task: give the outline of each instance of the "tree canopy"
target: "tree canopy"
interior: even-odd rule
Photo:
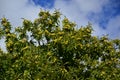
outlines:
[[[56,10],[52,13],[48,11],[41,10],[38,15],[38,18],[33,21],[33,22],[24,18],[22,26],[14,28],[7,19],[3,17],[1,20],[0,33],[0,38],[4,38],[6,46],[7,52],[2,51],[2,49],[0,49],[0,80],[116,80],[120,79],[120,40],[118,39],[111,39],[106,36],[99,37],[95,36],[92,35],[93,29],[91,24],[86,25],[85,27],[81,27],[77,30],[76,25],[74,22],[69,21],[69,19],[65,17],[63,20],[60,20],[61,13],[60,12]]]

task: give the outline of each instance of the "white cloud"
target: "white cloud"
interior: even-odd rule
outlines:
[[[35,5],[31,3],[30,5],[28,2],[28,0],[1,0],[0,3],[0,18],[4,17],[4,16],[8,18],[13,25],[14,26],[18,26],[22,24],[22,19],[20,18],[25,18],[32,19],[36,18],[38,13],[40,9],[40,8],[35,6]]]
[[[5,39],[1,39],[0,42],[0,49],[3,49],[1,50],[6,51],[5,43]]]
[[[106,32],[108,33],[111,38],[119,38],[120,40],[120,15],[117,16],[112,18],[111,18],[108,23],[107,26]]]
[[[105,29],[101,28],[99,24],[94,23],[93,26],[93,28],[94,30],[92,35],[97,36],[103,36],[107,34],[106,31],[107,30],[103,30]]]
[[[101,12],[103,7],[108,1],[109,0],[73,0],[74,3],[75,1],[81,11],[84,12],[89,13],[87,12],[92,12],[96,13]]]

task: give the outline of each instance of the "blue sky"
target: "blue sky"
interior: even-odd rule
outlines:
[[[67,17],[72,21],[77,23],[77,27],[84,26],[88,24],[88,22],[92,23],[93,27],[94,30],[93,35],[100,36],[102,36],[106,34],[109,34],[109,37],[113,39],[118,38],[120,39],[120,0],[0,0],[0,18],[5,17],[3,16],[7,17],[14,27],[22,25],[22,19],[20,18],[24,18],[29,19],[33,21],[34,19],[38,17],[38,14],[40,10],[40,8],[47,10],[51,10],[49,11],[52,12],[56,9],[59,9],[60,11],[63,15],[62,17],[66,16]],[[1,40],[0,43],[1,43],[0,45],[3,45],[3,40]]]
[[[32,0],[33,2],[36,6],[40,6],[44,8],[53,8],[54,6],[55,0]]]

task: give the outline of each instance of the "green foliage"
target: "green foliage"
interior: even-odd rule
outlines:
[[[93,32],[92,26],[93,25],[89,24],[84,27],[82,27],[78,29],[75,28],[76,24],[70,21],[66,18],[65,18],[61,21],[59,20],[60,16],[61,15],[59,11],[54,11],[54,13],[50,13],[49,11],[45,11],[41,10],[39,14],[39,17],[32,22],[29,20],[23,19],[23,24],[21,27],[17,27],[14,32],[11,31],[11,27],[12,28],[10,23],[6,18],[2,18],[0,29],[0,37],[5,37],[5,41],[7,50],[8,51],[7,53],[3,52],[0,48],[0,80],[118,80],[120,77],[120,40],[118,39],[112,40],[110,39],[106,36],[100,37],[92,36],[92,30]]]

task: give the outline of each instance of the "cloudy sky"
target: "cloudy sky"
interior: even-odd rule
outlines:
[[[59,9],[62,14],[67,17],[72,21],[77,23],[77,27],[84,26],[88,24],[88,22],[92,23],[93,27],[94,30],[93,35],[100,36],[102,36],[106,34],[109,34],[109,37],[113,39],[118,38],[120,39],[120,0],[0,0],[0,18],[5,17],[7,17],[13,26],[16,27],[22,25],[22,19],[20,18],[24,18],[29,19],[33,21],[34,19],[38,17],[38,14],[41,8],[46,10],[50,10],[52,13],[55,9]],[[0,42],[0,46],[2,46],[4,40],[1,40]]]

